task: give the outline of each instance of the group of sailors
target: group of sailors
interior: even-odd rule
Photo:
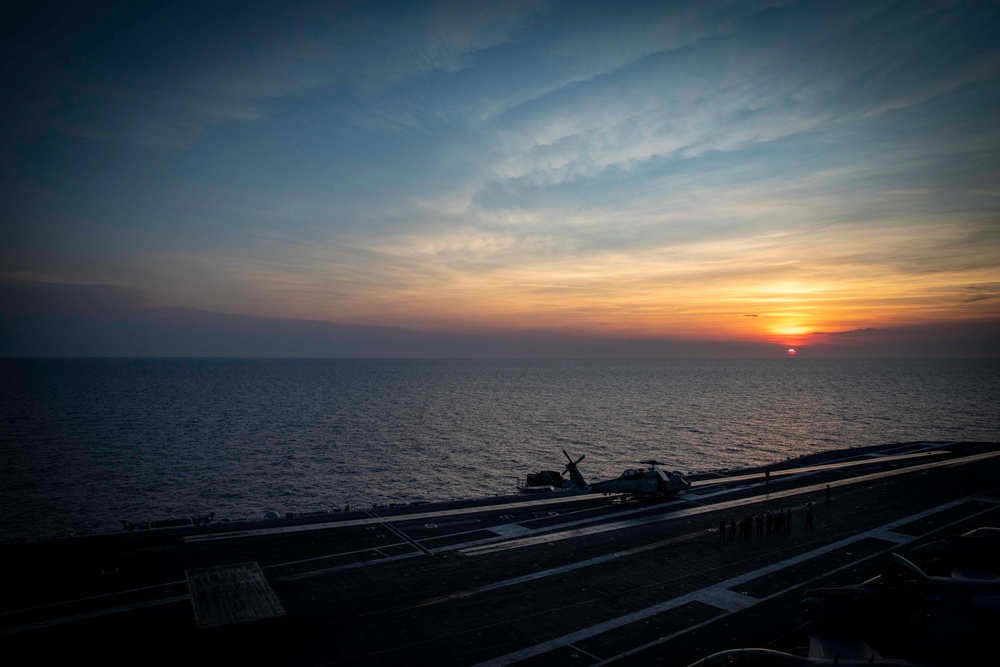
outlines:
[[[720,518],[718,530],[719,541],[723,541],[728,536],[728,540],[750,540],[755,530],[758,538],[791,531],[792,521],[792,514],[789,508],[781,510],[759,513],[755,516],[745,515],[742,519],[730,518],[728,524],[725,518]],[[811,499],[807,498],[805,506],[805,528],[814,529],[813,510],[813,504]],[[825,490],[825,499],[828,506],[831,502],[831,486],[827,484]],[[770,473],[768,469],[765,473],[765,485],[769,480]]]
[[[787,508],[783,510],[769,511],[752,516],[748,514],[738,521],[735,517],[730,519],[728,525],[725,518],[720,519],[718,531],[720,542],[728,536],[728,540],[750,540],[755,531],[757,537],[768,537],[790,531],[792,524],[792,515],[791,510]]]

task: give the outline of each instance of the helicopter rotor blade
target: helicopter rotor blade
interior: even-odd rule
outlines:
[[[585,479],[576,466],[584,459],[586,455],[583,455],[574,462],[566,450],[564,448],[563,452],[568,462],[565,466],[565,472],[569,472],[572,482],[578,486],[583,487],[587,486]]]

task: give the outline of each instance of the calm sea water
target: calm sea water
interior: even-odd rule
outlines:
[[[641,459],[656,458],[683,472],[745,467],[829,449],[919,440],[997,440],[1000,436],[1000,360],[815,360],[792,358],[768,360],[592,360],[581,361],[477,360],[1,360],[0,393],[0,539],[33,538],[119,527],[121,520],[142,521],[216,512],[219,518],[258,517],[266,510],[301,512],[352,506],[486,496],[514,492],[518,478],[540,468],[562,469],[562,449],[587,457],[580,468],[592,480],[613,476]]]

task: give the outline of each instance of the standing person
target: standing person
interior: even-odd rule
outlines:
[[[735,539],[736,531],[736,521],[734,517],[730,519],[728,539],[731,541]]]
[[[831,495],[831,491],[830,486],[831,485],[827,484],[825,490],[826,503],[830,505]]]
[[[765,485],[769,485],[770,473],[769,467],[768,469],[765,469]]]
[[[806,511],[805,528],[813,528],[813,519],[812,508],[811,504],[807,504]]]
[[[726,521],[724,517],[719,519],[719,525],[718,529],[719,537],[719,541],[723,541],[725,537],[726,531]]]
[[[758,513],[756,516],[756,531],[757,537],[762,537],[764,530],[764,517],[762,513]]]

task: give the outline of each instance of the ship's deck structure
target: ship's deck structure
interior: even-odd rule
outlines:
[[[702,477],[679,499],[621,502],[605,496],[554,496],[362,510],[315,517],[85,536],[0,547],[4,569],[0,639],[12,656],[21,648],[39,662],[68,653],[98,656],[103,663],[135,663],[139,658],[199,664],[338,665],[689,664],[725,648],[762,647],[805,655],[811,619],[800,603],[807,589],[855,584],[880,574],[891,552],[905,555],[917,545],[984,526],[1000,526],[1000,451],[994,443],[910,443],[838,452],[774,466],[767,477],[760,471]],[[972,619],[961,637],[950,640],[928,631],[862,637],[885,657],[975,663],[991,643],[995,617]],[[786,509],[792,512],[791,530],[742,540],[719,539],[719,521]],[[815,527],[803,527],[810,503]]]

